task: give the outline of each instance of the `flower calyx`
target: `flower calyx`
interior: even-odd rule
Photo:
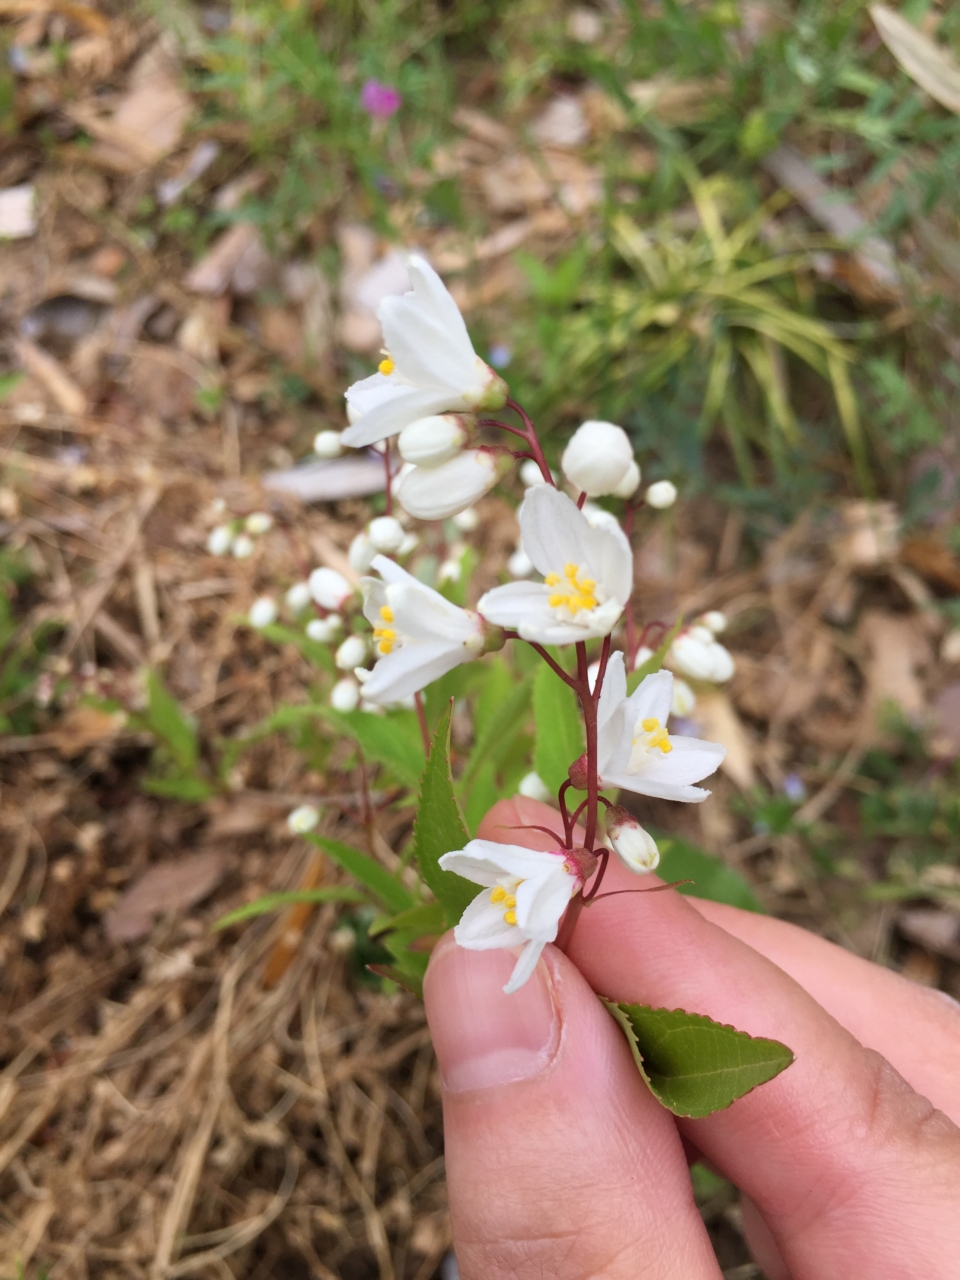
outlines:
[[[584,753],[571,763],[568,772],[568,777],[572,786],[577,790],[584,791],[588,789],[588,766],[587,755]]]
[[[561,851],[565,859],[565,866],[569,873],[579,879],[581,890],[587,882],[595,872],[599,862],[599,857],[582,846],[571,849]]]

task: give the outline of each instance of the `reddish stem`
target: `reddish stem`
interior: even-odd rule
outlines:
[[[589,685],[586,646],[582,641],[576,644],[578,667],[579,694],[585,723],[587,767],[587,805],[584,847],[592,853],[597,829],[597,813],[598,777],[597,691],[591,692]]]
[[[587,493],[582,490],[577,500],[577,506],[578,510],[582,510],[587,498]]]
[[[393,498],[392,491],[391,445],[389,439],[384,442],[382,453],[384,459],[385,473],[385,511],[387,515],[392,515]]]
[[[414,695],[414,700],[424,747],[425,755],[429,757],[431,746],[431,741],[426,716],[422,693],[418,690]]]
[[[570,676],[551,656],[540,644],[533,642],[529,642],[531,646],[548,664],[560,678],[576,692],[580,694],[580,681]],[[578,645],[578,649],[583,646]]]

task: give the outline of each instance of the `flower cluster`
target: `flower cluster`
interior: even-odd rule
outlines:
[[[231,555],[237,559],[248,559],[255,551],[255,539],[267,532],[273,525],[273,518],[268,512],[256,511],[241,519],[239,518],[216,524],[211,530],[207,538],[206,549],[210,555],[221,556]],[[222,517],[225,510],[225,504],[221,498],[214,505],[214,515]]]

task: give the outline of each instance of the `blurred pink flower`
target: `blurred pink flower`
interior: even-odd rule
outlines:
[[[368,114],[376,118],[388,118],[397,112],[401,104],[401,96],[399,91],[393,87],[371,78],[364,83],[361,92],[361,105]]]

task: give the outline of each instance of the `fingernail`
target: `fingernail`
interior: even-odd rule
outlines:
[[[454,1092],[491,1087],[530,1078],[545,1069],[554,1057],[559,1042],[560,1022],[553,989],[543,960],[520,991],[507,995],[501,990],[511,974],[516,957],[508,950],[468,951],[449,940],[440,944],[431,961],[425,985],[427,1015],[445,1089]]]

